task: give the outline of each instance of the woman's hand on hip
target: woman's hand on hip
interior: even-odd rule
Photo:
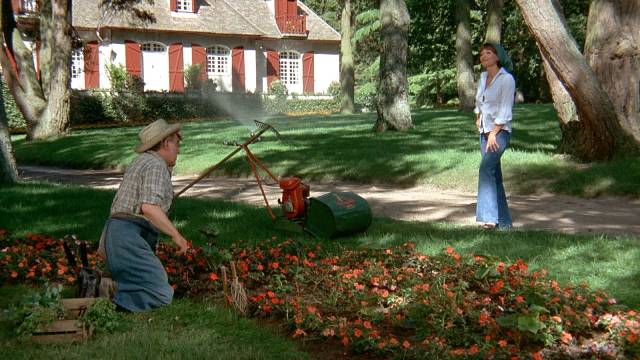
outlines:
[[[488,135],[486,148],[486,152],[494,152],[498,150],[499,149],[499,145],[497,142],[496,138],[496,134],[492,130]]]

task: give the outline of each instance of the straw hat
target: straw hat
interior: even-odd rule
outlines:
[[[138,135],[140,142],[134,149],[137,153],[142,153],[148,150],[160,142],[168,136],[180,130],[181,124],[169,124],[163,119],[158,119],[141,130]]]

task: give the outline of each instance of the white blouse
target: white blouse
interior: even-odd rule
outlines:
[[[502,129],[511,132],[512,111],[515,97],[515,81],[512,75],[507,72],[504,68],[500,69],[490,84],[487,87],[486,82],[488,74],[486,71],[481,73],[476,95],[476,106],[474,110],[475,114],[481,114],[481,120],[480,133],[487,133],[491,131],[495,125],[503,125]]]

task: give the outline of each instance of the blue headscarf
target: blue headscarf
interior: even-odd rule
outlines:
[[[491,45],[496,49],[498,59],[499,59],[500,64],[505,70],[511,74],[513,73],[513,63],[509,55],[502,45],[501,45],[497,43],[488,43]]]

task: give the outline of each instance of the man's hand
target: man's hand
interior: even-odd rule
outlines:
[[[182,254],[186,253],[189,248],[189,245],[187,241],[182,235],[178,234],[178,235],[173,237],[172,239],[178,248],[178,254]]]

